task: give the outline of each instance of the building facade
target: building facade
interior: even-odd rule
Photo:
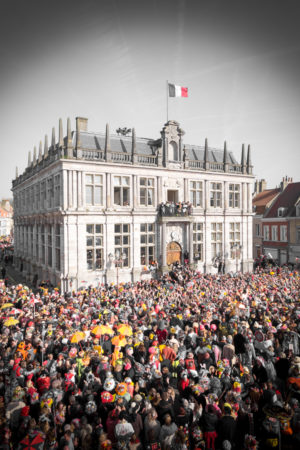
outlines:
[[[39,280],[49,280],[55,285],[60,284],[63,291],[87,285],[109,282],[134,281],[167,271],[175,261],[181,262],[185,259],[203,272],[215,272],[217,260],[224,260],[225,271],[252,270],[252,201],[253,181],[250,145],[246,152],[243,145],[240,164],[234,157],[225,144],[222,150],[210,148],[206,139],[204,147],[184,144],[184,133],[177,122],[169,121],[165,124],[158,139],[137,138],[134,129],[127,135],[127,130],[117,130],[119,134],[111,135],[107,124],[105,134],[87,132],[87,119],[77,117],[76,130],[72,132],[69,118],[67,124],[67,136],[63,135],[61,119],[59,123],[59,136],[56,142],[54,128],[50,147],[45,136],[44,152],[40,143],[38,154],[34,148],[33,159],[29,153],[27,170],[13,181],[15,238],[15,266],[29,277],[37,276]]]
[[[9,202],[7,201],[3,201],[1,202],[0,213],[0,237],[7,237],[12,235],[13,231],[13,211],[11,206]]]
[[[286,177],[282,181],[280,187],[280,192],[269,207],[264,214],[262,221],[263,233],[263,253],[273,258],[277,263],[281,265],[289,263],[297,266],[300,259],[300,183],[294,183],[292,179]]]

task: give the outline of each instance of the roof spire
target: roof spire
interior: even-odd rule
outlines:
[[[204,156],[204,168],[207,170],[209,168],[209,164],[208,149],[208,141],[206,137],[205,139]]]
[[[58,144],[60,148],[61,147],[63,146],[63,129],[62,120],[60,117],[59,122],[59,140]]]
[[[110,130],[108,122],[106,125],[105,143],[105,152],[111,151],[110,150]]]
[[[18,166],[16,166],[16,170],[15,177],[17,179],[19,175],[18,174]]]
[[[36,165],[37,161],[37,153],[36,146],[34,146],[33,153],[33,165]]]
[[[227,148],[227,143],[228,142],[224,141],[224,148],[223,157],[224,171],[226,172],[228,171],[229,159]]]
[[[246,165],[245,150],[245,146],[246,145],[242,144],[242,150],[241,159],[242,173],[246,173]]]
[[[44,157],[46,158],[48,155],[48,137],[49,136],[45,135],[44,150]]]
[[[72,158],[73,157],[73,153],[72,148],[73,150],[72,143],[72,139],[71,126],[71,122],[69,117],[67,120],[67,156],[68,158]]]
[[[28,154],[28,167],[30,167],[32,163],[31,158],[31,151],[29,151]]]
[[[51,146],[53,150],[55,147],[56,142],[54,141],[56,141],[55,136],[55,127],[52,127],[52,131]]]
[[[42,141],[40,141],[39,146],[38,163],[39,162],[43,161],[42,160]]]
[[[251,160],[251,149],[250,145],[248,145],[247,158],[247,172],[248,174],[252,174],[252,168],[253,168]]]
[[[136,137],[135,128],[132,128],[132,162],[133,164],[137,163],[136,145]]]

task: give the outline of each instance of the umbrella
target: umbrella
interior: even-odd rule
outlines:
[[[10,318],[4,322],[4,325],[7,327],[15,325],[20,322],[19,321],[19,320],[12,318]]]
[[[21,309],[13,308],[10,312],[9,310],[9,315],[14,315],[22,313],[22,310]]]
[[[97,336],[106,335],[104,334],[113,335],[114,333],[114,332],[109,326],[105,325],[98,325],[92,329],[92,333],[96,335]]]
[[[42,450],[44,445],[44,440],[41,435],[42,434],[37,434],[33,436],[32,435],[28,435],[21,441],[20,442],[20,449],[25,450]]]
[[[103,354],[103,350],[101,346],[99,345],[94,345],[94,350],[98,352],[99,356],[102,354]]]
[[[120,335],[113,337],[111,341],[113,345],[123,347],[127,344],[127,342],[124,336]]]
[[[121,335],[126,336],[131,336],[132,334],[132,328],[128,325],[124,324],[117,326],[117,330]]]
[[[83,340],[85,339],[85,333],[83,332],[77,331],[79,332],[75,332],[71,337],[71,343],[78,343]]]
[[[6,303],[2,305],[1,308],[2,309],[11,308],[9,307],[15,306],[11,303]]]

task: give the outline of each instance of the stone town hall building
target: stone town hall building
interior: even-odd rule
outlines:
[[[39,153],[34,147],[33,159],[29,151],[28,166],[24,173],[13,179],[15,243],[15,266],[30,279],[49,280],[55,285],[61,285],[62,291],[89,285],[108,282],[134,281],[167,271],[173,262],[182,262],[185,258],[202,272],[215,272],[218,259],[224,262],[226,272],[238,270],[247,271],[252,269],[252,194],[253,180],[250,150],[242,148],[241,162],[237,161],[224,143],[224,150],[210,148],[205,140],[205,146],[188,145],[184,141],[184,132],[176,121],[168,121],[162,129],[158,139],[137,138],[134,128],[129,136],[120,129],[118,134],[111,135],[107,124],[105,133],[93,133],[87,131],[88,120],[79,116],[76,120],[76,131],[72,131],[69,118],[67,124],[67,136],[63,135],[62,121],[60,119],[58,142],[53,127],[51,146],[45,136],[44,152],[40,141]]]

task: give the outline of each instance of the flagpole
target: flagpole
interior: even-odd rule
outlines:
[[[166,101],[167,99],[167,123],[168,121],[168,100],[169,96],[168,93],[169,95],[168,90],[168,80],[166,81],[167,85],[166,87],[167,87],[166,91],[167,97]]]

